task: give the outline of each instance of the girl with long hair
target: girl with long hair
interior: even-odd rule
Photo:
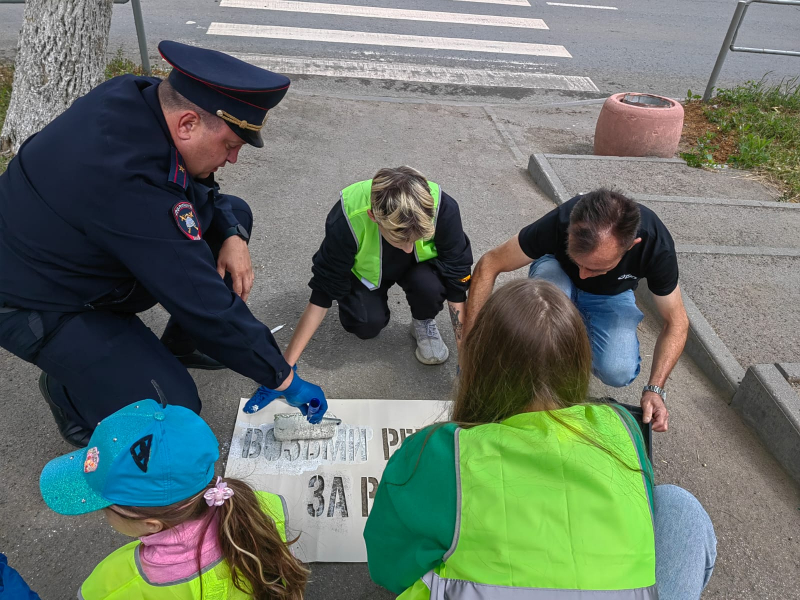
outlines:
[[[494,293],[479,314],[464,343],[461,359],[462,372],[452,408],[452,421],[431,426],[408,438],[388,462],[364,531],[372,580],[407,599],[524,599],[685,600],[698,598],[713,569],[716,542],[709,518],[693,495],[675,486],[654,486],[652,470],[637,423],[625,409],[615,404],[589,402],[588,393],[592,354],[582,317],[566,296],[553,285],[540,280],[512,281]]]
[[[197,414],[181,406],[163,406],[152,400],[144,400],[117,411],[97,426],[87,447],[49,462],[41,473],[40,486],[44,501],[57,513],[73,515],[103,510],[109,524],[118,532],[139,539],[120,548],[104,559],[81,586],[78,597],[84,600],[196,600],[211,599],[302,600],[309,571],[292,555],[286,533],[287,513],[281,496],[257,491],[238,479],[214,480],[214,465],[219,456],[217,440],[207,424]]]

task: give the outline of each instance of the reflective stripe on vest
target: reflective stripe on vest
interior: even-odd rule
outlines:
[[[139,558],[141,542],[135,540],[114,552],[101,562],[83,584],[78,594],[79,600],[136,600],[140,599],[155,600],[195,600],[200,597],[201,580],[204,600],[248,600],[252,596],[241,591],[233,585],[230,570],[226,562],[221,559],[207,566],[198,577],[196,573],[184,579],[162,584],[153,583],[147,580]],[[286,542],[286,528],[287,514],[285,501],[281,496],[265,492],[256,491],[263,512],[273,519],[282,540]]]
[[[377,225],[366,212],[371,209],[371,194],[372,180],[366,180],[352,184],[342,191],[340,197],[342,208],[356,243],[357,249],[352,271],[368,289],[373,290],[380,288],[382,278],[382,247],[381,236]],[[423,262],[436,257],[437,251],[433,240],[416,240],[414,252],[417,262]],[[429,181],[428,183],[434,203],[434,227],[437,220],[441,194],[440,185]]]
[[[640,452],[628,424],[617,410],[607,405],[580,405],[552,412],[522,413],[499,423],[455,431],[457,510],[454,539],[442,562],[399,597],[403,600],[520,600],[524,599],[585,600],[656,600],[654,535],[649,487],[639,470],[652,473],[646,454]],[[562,421],[605,446],[629,468],[580,437],[555,419]]]
[[[655,584],[646,588],[622,590],[586,590],[529,588],[488,585],[467,581],[442,579],[433,570],[421,579],[429,591],[429,599],[434,600],[658,600]]]

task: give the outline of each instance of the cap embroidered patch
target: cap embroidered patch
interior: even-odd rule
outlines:
[[[191,240],[201,240],[201,235],[200,224],[194,208],[192,204],[188,202],[179,202],[173,207],[172,212],[179,229]]]
[[[98,468],[99,460],[99,451],[97,447],[93,447],[88,450],[84,464],[84,472],[87,473],[94,472]]]
[[[151,454],[153,435],[149,434],[134,443],[130,448],[130,452],[135,464],[142,472],[147,473],[148,466]]]

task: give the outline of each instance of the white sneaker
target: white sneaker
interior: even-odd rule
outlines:
[[[412,318],[411,327],[411,335],[417,342],[417,347],[415,353],[417,360],[424,364],[431,365],[442,364],[449,358],[449,351],[441,337],[434,319],[418,320]]]

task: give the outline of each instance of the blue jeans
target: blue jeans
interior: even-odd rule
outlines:
[[[660,600],[698,600],[712,573],[716,558],[716,539],[710,518],[697,499],[688,491],[673,485],[659,485],[654,488],[654,524],[656,559],[656,583]]]
[[[566,294],[576,306],[581,314],[586,325],[591,345],[593,374],[604,383],[613,387],[624,387],[633,382],[640,372],[641,364],[637,328],[644,316],[636,305],[633,291],[629,290],[617,295],[600,295],[588,293],[578,289],[561,267],[557,259],[552,255],[545,255],[530,264],[529,278],[546,280],[554,284]]]

